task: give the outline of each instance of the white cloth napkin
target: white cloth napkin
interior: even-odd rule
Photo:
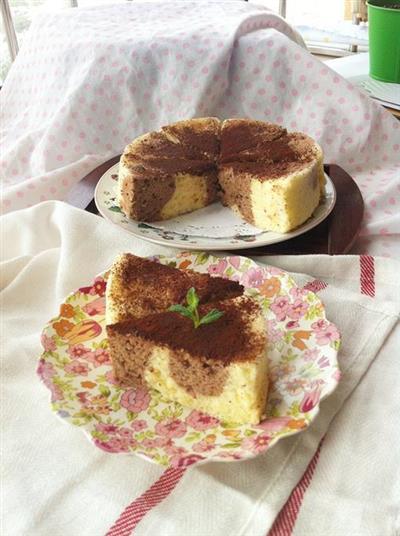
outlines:
[[[90,171],[110,158],[121,153],[127,143],[137,136],[176,120],[209,115],[221,117],[246,117],[280,123],[290,130],[305,131],[323,146],[326,163],[338,163],[357,181],[366,202],[365,222],[356,251],[398,257],[400,253],[400,166],[400,123],[380,106],[335,72],[308,53],[299,34],[280,17],[263,7],[246,2],[217,0],[187,1],[136,1],[123,4],[65,10],[41,15],[33,24],[0,92],[2,153],[0,174],[3,178],[4,192],[1,208],[8,212],[50,199],[67,200],[73,186]]]
[[[147,503],[149,510],[136,527],[135,534],[142,536],[225,535],[264,536],[277,520],[270,534],[279,535],[395,534],[399,511],[398,490],[400,393],[398,375],[398,348],[400,341],[398,318],[400,298],[399,262],[372,258],[317,256],[267,258],[267,262],[292,270],[299,285],[318,279],[329,285],[319,293],[326,306],[328,318],[340,328],[343,340],[340,361],[343,377],[336,391],[322,403],[320,414],[307,431],[281,441],[267,453],[249,461],[232,463],[212,463],[187,469],[172,492],[160,504]],[[7,214],[0,219],[2,233],[1,296],[3,309],[2,336],[3,463],[5,468],[2,486],[4,534],[34,534],[38,536],[93,536],[106,533],[127,505],[147,490],[163,473],[164,469],[134,456],[108,454],[94,447],[79,429],[61,422],[51,412],[48,393],[35,374],[38,356],[41,352],[39,336],[43,325],[57,312],[59,304],[66,294],[83,285],[111,264],[115,255],[124,250],[140,255],[173,254],[177,251],[144,242],[97,217],[59,202],[47,202],[31,208]],[[289,499],[324,435],[318,463],[313,461],[314,479]],[[376,299],[360,294],[360,286],[367,292],[376,294]],[[292,500],[282,521],[287,499]],[[360,284],[360,266],[364,276]]]

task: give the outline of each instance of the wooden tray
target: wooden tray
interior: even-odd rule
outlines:
[[[264,255],[278,255],[325,254],[335,255],[348,253],[357,238],[363,217],[364,205],[361,193],[357,185],[350,175],[337,165],[328,163],[324,168],[334,184],[337,194],[337,199],[334,209],[326,219],[313,229],[299,236],[283,242],[256,248],[248,248],[241,250],[235,250],[235,253],[251,256]],[[92,184],[97,183],[101,176],[113,165],[119,161],[120,155],[102,164],[82,179]],[[87,211],[98,214],[94,199],[86,206]]]

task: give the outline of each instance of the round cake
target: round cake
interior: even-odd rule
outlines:
[[[232,209],[246,221],[261,229],[285,233],[307,221],[317,207],[324,192],[323,152],[320,146],[310,137],[300,132],[288,133],[286,129],[275,124],[247,119],[232,119],[221,121],[216,118],[197,118],[171,124],[160,129],[140,136],[127,146],[121,158],[119,169],[118,198],[121,209],[131,219],[148,222],[169,219],[198,209],[218,201]]]

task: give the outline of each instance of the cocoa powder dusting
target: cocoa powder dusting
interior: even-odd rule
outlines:
[[[243,298],[239,307],[233,302],[217,302],[212,305],[208,304],[199,308],[201,316],[205,315],[209,310],[215,307],[224,312],[223,316],[215,322],[195,328],[191,320],[177,313],[171,312],[165,312],[143,318],[126,321],[113,326],[114,331],[122,335],[136,334],[143,338],[176,350],[183,350],[188,352],[192,355],[211,360],[215,360],[226,366],[235,361],[245,361],[253,359],[262,348],[264,343],[263,337],[256,336],[251,330],[251,320],[259,311],[259,305],[250,298]]]

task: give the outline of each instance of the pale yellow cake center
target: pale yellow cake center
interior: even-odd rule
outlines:
[[[175,190],[172,196],[163,207],[160,213],[161,219],[169,219],[181,214],[194,211],[207,205],[207,183],[205,177],[182,173],[175,176]]]

